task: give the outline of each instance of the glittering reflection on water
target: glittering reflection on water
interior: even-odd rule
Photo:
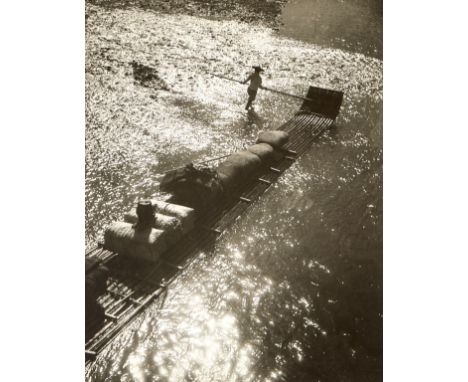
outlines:
[[[241,79],[253,62],[266,66],[265,85],[304,95],[310,84],[345,90],[345,98],[337,126],[320,139],[281,179],[216,245],[213,251],[200,255],[169,290],[164,301],[158,301],[110,346],[87,371],[88,381],[225,381],[286,380],[355,380],[379,371],[381,351],[381,244],[382,62],[372,58],[314,46],[278,37],[269,29],[231,21],[211,21],[182,15],[174,16],[135,10],[107,10],[87,5],[86,118],[86,228],[88,244],[95,242],[108,222],[121,216],[136,198],[147,196],[157,189],[158,174],[169,168],[238,150],[254,140],[260,128],[276,127],[290,118],[299,106],[297,100],[260,92],[254,113],[244,114],[245,88],[211,76],[213,72]],[[135,76],[135,62],[152,70],[147,81]]]

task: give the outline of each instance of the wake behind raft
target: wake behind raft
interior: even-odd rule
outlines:
[[[166,197],[142,200],[124,215],[123,221],[115,221],[106,228],[103,243],[88,253],[86,259],[86,356],[88,360],[93,359],[111,340],[114,336],[151,302],[160,296],[181,270],[185,268],[196,253],[210,245],[257,199],[275,182],[282,173],[293,164],[297,157],[309,149],[314,139],[333,124],[342,103],[343,93],[339,91],[310,87],[307,97],[298,113],[278,129],[261,132],[255,143],[240,152],[229,155],[214,168],[197,168],[191,164],[166,173],[159,188]]]

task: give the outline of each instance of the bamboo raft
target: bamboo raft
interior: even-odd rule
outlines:
[[[209,250],[220,236],[264,193],[270,188],[287,169],[293,165],[297,158],[308,150],[314,140],[333,124],[339,112],[343,97],[342,92],[314,87],[310,87],[307,96],[298,113],[278,129],[289,133],[289,141],[283,148],[284,157],[272,166],[268,168],[258,177],[240,187],[235,195],[223,204],[212,209],[197,217],[195,228],[185,236],[183,240],[168,250],[159,264],[150,263],[121,256],[107,250],[100,245],[87,253],[87,257],[96,259],[97,263],[104,264],[110,269],[111,275],[108,281],[106,293],[99,298],[98,302],[105,310],[105,320],[86,324],[85,357],[87,363],[92,362],[103,348],[107,346],[118,333],[154,301],[158,299],[176,278],[196,257],[199,252]]]

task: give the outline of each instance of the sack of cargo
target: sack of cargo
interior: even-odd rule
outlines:
[[[247,148],[248,151],[258,156],[261,160],[263,164],[267,165],[273,163],[282,159],[283,155],[277,151],[270,145],[266,143],[258,143]]]
[[[144,230],[136,230],[132,224],[124,222],[114,222],[107,227],[104,237],[104,247],[109,250],[117,253],[120,255],[143,259],[155,262],[159,260],[160,256],[167,250],[167,245],[164,236],[164,231],[153,228],[149,228]]]
[[[166,239],[167,244],[173,245],[179,241],[183,235],[181,223],[178,218],[172,216],[168,216],[163,214],[155,213],[154,218],[153,228],[159,229],[164,231],[164,235]],[[124,221],[130,223],[134,224],[138,222],[138,218],[136,208],[133,208],[132,210],[124,215]]]
[[[218,201],[223,194],[222,186],[217,176],[216,172],[210,169],[206,168],[199,169],[194,167],[192,163],[184,167],[166,173],[160,184],[160,190],[171,193],[174,197],[176,203],[191,207],[199,210],[203,210]]]
[[[261,169],[262,163],[258,156],[246,150],[229,156],[225,161],[218,166],[217,170],[218,176],[223,185],[227,190],[231,190],[251,178]]]
[[[275,148],[280,148],[289,141],[289,136],[287,132],[280,130],[268,130],[260,133],[259,135],[256,143],[266,143],[274,147]]]
[[[180,222],[183,234],[186,233],[193,229],[195,222],[195,210],[192,208],[180,205],[165,202],[160,200],[152,199],[151,202],[155,209],[155,212],[158,213],[169,216],[176,217]]]

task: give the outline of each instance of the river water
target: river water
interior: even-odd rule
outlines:
[[[158,175],[169,168],[235,151],[254,141],[260,129],[275,128],[290,118],[301,103],[296,99],[259,91],[254,113],[245,113],[246,87],[211,76],[216,73],[243,80],[253,64],[265,66],[264,85],[304,96],[310,84],[345,91],[343,107],[335,125],[224,235],[211,252],[201,253],[168,291],[164,303],[156,302],[111,344],[86,371],[87,381],[378,381],[382,371],[382,24],[381,1],[343,0],[240,1],[108,1],[96,0],[86,3],[86,246],[91,247],[101,236],[106,224],[121,217],[133,202],[156,192]],[[151,76],[140,77],[136,68],[151,67]]]

